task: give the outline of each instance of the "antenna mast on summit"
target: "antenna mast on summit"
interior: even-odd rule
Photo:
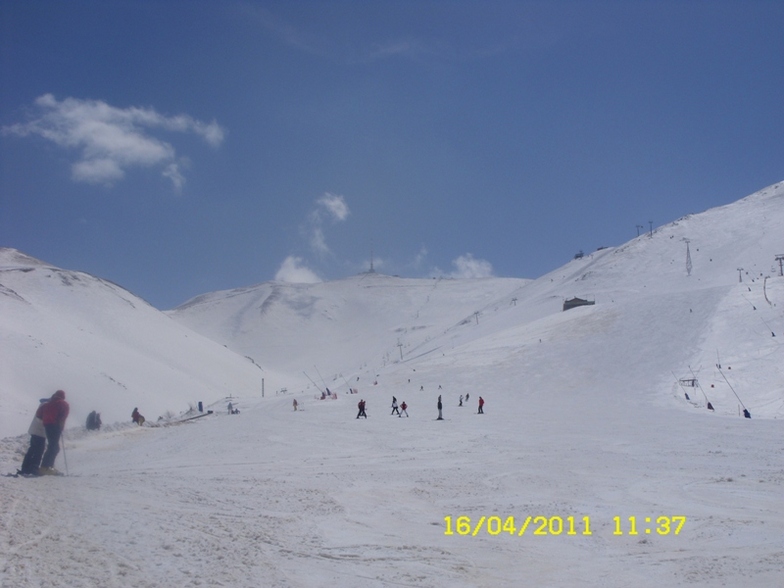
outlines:
[[[687,238],[682,239],[685,241],[687,246],[686,259],[686,263],[687,275],[689,276],[691,275],[692,267],[692,262],[690,254],[690,240]]]

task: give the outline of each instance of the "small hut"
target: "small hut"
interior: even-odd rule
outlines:
[[[576,297],[564,301],[563,306],[563,311],[565,311],[577,307],[581,306],[594,305],[596,301],[591,301],[579,298],[580,297]]]

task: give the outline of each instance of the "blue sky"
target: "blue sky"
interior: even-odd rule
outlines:
[[[736,200],[784,177],[784,2],[706,2],[302,1],[0,1],[0,246],[12,247],[56,265],[110,279],[165,310],[201,293],[277,280],[338,279],[367,269],[372,249],[377,271],[409,277],[490,275],[535,278],[567,262],[577,251],[622,244],[644,229]]]

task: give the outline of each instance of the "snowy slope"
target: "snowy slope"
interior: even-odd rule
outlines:
[[[216,414],[184,425],[157,428],[122,426],[91,433],[73,428],[67,432],[69,478],[0,479],[0,586],[283,587],[607,587],[781,587],[784,564],[784,497],[782,355],[784,281],[774,264],[784,233],[784,187],[779,184],[728,206],[683,218],[617,248],[599,250],[534,281],[411,281],[373,275],[306,287],[267,284],[240,291],[207,294],[171,313],[174,318],[213,336],[288,383],[308,371],[320,385],[336,383],[337,400],[316,400],[310,382],[262,395],[257,388],[239,394],[241,415]],[[28,440],[23,436],[0,440],[0,469],[17,467]],[[689,389],[690,403],[676,381],[694,370],[703,389]],[[410,417],[389,416],[391,396],[408,403]],[[577,295],[597,304],[562,312],[563,300]],[[369,419],[355,419],[358,398],[367,399]],[[739,401],[725,376],[754,418],[738,417]],[[468,534],[457,531],[458,516],[471,517]],[[443,399],[445,421],[435,421],[437,396]],[[186,368],[209,371],[203,355]],[[479,394],[487,401],[484,415],[475,414]],[[691,272],[686,271],[686,238],[690,240]],[[110,331],[96,329],[110,344]],[[347,382],[360,391],[347,395]],[[716,411],[705,410],[706,395]]]
[[[500,278],[465,280],[435,279],[406,279],[369,273],[337,281],[315,284],[265,283],[252,287],[203,295],[187,302],[169,313],[176,320],[241,354],[251,357],[262,366],[271,366],[289,376],[291,387],[309,383],[303,371],[322,388],[347,388],[346,382],[350,375],[399,361],[401,354],[410,355],[417,345],[438,336],[479,309],[525,284],[529,280]]]
[[[274,366],[295,382],[307,371],[320,387],[347,388],[352,374],[372,376],[383,367],[442,354],[448,363],[458,364],[450,350],[465,346],[459,353],[471,353],[477,348],[502,346],[488,361],[500,361],[508,354],[532,353],[532,363],[550,365],[532,343],[582,346],[569,352],[583,357],[601,377],[627,382],[643,395],[685,399],[677,381],[696,377],[705,390],[691,390],[690,399],[704,407],[708,400],[722,414],[738,414],[738,406],[746,405],[756,417],[784,417],[784,359],[776,330],[784,331],[784,285],[775,258],[784,246],[784,184],[777,184],[729,205],[680,219],[617,248],[606,248],[570,262],[535,281],[507,279],[467,280],[410,280],[370,274],[323,284],[294,285],[273,283],[201,296],[170,312],[173,318],[263,365]],[[597,304],[563,313],[563,301],[578,296]],[[608,355],[605,349],[623,340],[621,355]],[[564,377],[569,367],[552,367],[554,377]],[[520,378],[528,378],[530,371],[520,370]]]
[[[135,405],[150,420],[169,412],[180,413],[200,401],[210,403],[231,394],[260,389],[263,372],[248,360],[187,329],[119,286],[86,274],[52,267],[12,249],[0,249],[0,381],[3,389],[0,398],[0,437],[25,432],[39,398],[50,396],[57,389],[65,389],[72,408],[71,425],[82,424],[91,410],[100,411],[104,422],[127,421]]]

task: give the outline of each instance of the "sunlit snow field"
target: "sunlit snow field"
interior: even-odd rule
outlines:
[[[124,291],[82,274],[80,288],[61,280],[62,270],[34,265],[13,250],[4,250],[0,298],[2,373],[0,467],[15,472],[27,447],[26,429],[39,398],[65,388],[73,412],[57,464],[69,477],[0,478],[0,585],[4,587],[64,586],[283,586],[467,586],[781,586],[784,563],[784,352],[784,282],[773,259],[784,245],[784,188],[778,184],[734,204],[677,221],[622,246],[590,253],[536,280],[407,280],[372,274],[316,285],[273,284],[208,294],[163,315]],[[177,415],[200,401],[215,413],[180,425]],[[97,433],[81,427],[89,410],[103,411],[105,427]],[[562,312],[564,299],[581,296],[596,304]],[[408,404],[409,417],[390,416],[392,395]],[[143,428],[128,423],[136,405],[149,420]],[[358,399],[367,400],[368,419],[356,419]],[[83,298],[91,312],[75,310],[75,294]],[[442,395],[445,421],[437,421],[437,396]],[[338,398],[316,399],[327,386]],[[485,399],[484,415],[476,414],[479,395]],[[697,379],[700,387],[682,387],[686,379]],[[241,414],[226,414],[229,399]]]

